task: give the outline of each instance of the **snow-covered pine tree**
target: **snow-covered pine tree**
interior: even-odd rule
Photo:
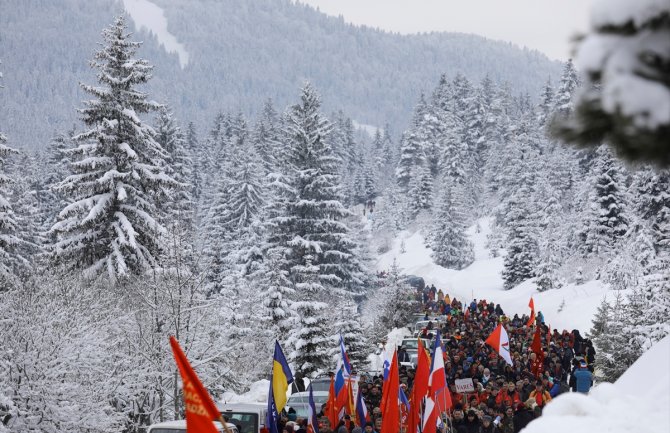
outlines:
[[[165,171],[177,184],[171,188],[169,200],[164,204],[166,220],[164,225],[181,225],[185,231],[190,231],[193,224],[193,213],[195,205],[193,199],[191,182],[193,178],[193,162],[190,151],[180,128],[175,121],[169,107],[165,106],[160,108],[156,124],[156,141],[167,153]]]
[[[319,301],[323,296],[324,290],[319,273],[321,272],[318,265],[313,264],[313,257],[307,253],[303,258],[304,265],[300,264],[293,266],[291,270],[291,276],[295,283],[295,288],[300,300],[292,302],[292,308],[296,317],[289,334],[287,346],[294,349],[289,355],[289,361],[295,365],[295,373],[305,377],[315,377],[320,373],[324,373],[329,366],[328,357],[329,347],[332,342],[328,332],[330,325],[324,320],[327,316],[328,304]]]
[[[424,164],[414,167],[414,172],[410,182],[406,197],[406,209],[410,218],[414,219],[421,211],[430,210],[433,204],[433,178],[429,168]]]
[[[295,195],[287,203],[285,224],[290,234],[287,245],[291,250],[287,258],[290,262],[290,266],[305,266],[304,257],[309,255],[318,269],[319,280],[324,286],[324,290],[345,291],[355,291],[355,287],[360,284],[361,270],[359,259],[354,253],[356,246],[349,229],[344,220],[350,213],[342,204],[338,172],[339,159],[333,154],[327,139],[331,124],[320,112],[320,101],[316,92],[310,84],[306,84],[301,91],[301,102],[290,108],[286,133],[289,170],[288,178]]]
[[[347,352],[349,358],[352,363],[353,368],[363,372],[368,366],[367,358],[370,352],[368,342],[366,339],[361,325],[357,306],[351,297],[345,297],[338,311],[338,319],[335,324],[335,328],[339,334],[333,338],[334,342],[333,347],[339,347],[339,335],[342,336]]]
[[[554,111],[564,118],[572,113],[574,109],[574,104],[573,99],[576,91],[581,84],[577,72],[571,59],[569,59],[564,66],[564,67],[554,99],[555,103]]]
[[[187,128],[185,138],[186,154],[190,156],[191,160],[191,175],[187,182],[191,188],[191,196],[194,201],[194,206],[197,204],[202,192],[203,180],[201,171],[199,154],[201,150],[196,128],[194,122],[189,122]]]
[[[599,351],[598,362],[598,368],[606,381],[613,382],[631,365],[633,364],[640,354],[640,347],[634,344],[623,332],[626,325],[626,317],[628,312],[623,295],[621,291],[617,291],[613,301],[606,310],[606,313],[600,312],[601,315],[606,315],[607,318],[599,336],[594,336],[594,344]],[[606,309],[601,304],[601,310]],[[599,316],[598,318],[599,322],[603,318]]]
[[[260,161],[262,161],[265,174],[271,173],[275,171],[277,162],[274,157],[275,153],[274,147],[278,145],[280,131],[279,118],[278,114],[274,107],[272,100],[268,99],[265,103],[263,109],[252,134],[252,140]]]
[[[597,160],[594,167],[594,178],[595,184],[591,196],[591,209],[589,209],[588,225],[584,230],[584,243],[581,250],[586,254],[602,254],[611,250],[620,238],[624,236],[628,228],[628,219],[625,200],[625,191],[620,172],[622,168],[614,159],[606,145],[602,145],[597,152]]]
[[[389,330],[395,328],[402,328],[406,326],[410,319],[411,312],[414,311],[415,303],[412,288],[403,280],[397,263],[394,261],[383,287],[377,291],[381,301],[381,306],[377,322],[377,326],[382,334],[388,333]]]
[[[164,171],[165,152],[155,140],[155,131],[137,116],[158,109],[158,104],[147,100],[147,95],[135,87],[150,80],[152,67],[144,60],[132,57],[142,43],[130,41],[124,16],[118,16],[110,27],[102,31],[105,44],[96,54],[91,66],[99,70],[98,77],[101,87],[82,85],[83,89],[95,96],[81,111],[83,122],[89,129],[73,137],[80,145],[69,151],[73,173],[61,182],[58,188],[68,194],[73,201],[61,211],[58,222],[52,227],[60,236],[55,248],[56,257],[72,269],[81,269],[89,278],[106,274],[112,280],[144,271],[156,265],[160,250],[160,237],[165,232],[157,205],[175,183]]]
[[[554,100],[555,96],[555,93],[550,79],[548,79],[540,95],[540,100],[538,104],[538,109],[537,120],[540,126],[545,126],[548,120],[550,120],[551,116],[554,112],[556,105]]]
[[[16,234],[17,229],[15,216],[9,198],[9,194],[8,187],[11,182],[11,178],[6,174],[7,170],[8,158],[19,152],[7,145],[7,138],[0,130],[0,282],[7,284],[13,273],[12,264],[16,262],[17,256],[15,247],[20,241]],[[3,74],[0,71],[0,80]]]
[[[556,130],[566,140],[587,146],[597,147],[604,142],[610,143],[625,159],[647,161],[667,166],[670,161],[670,118],[667,108],[670,103],[670,73],[667,66],[670,61],[670,39],[666,36],[670,28],[670,3],[663,1],[640,3],[617,9],[618,13],[611,13],[612,6],[608,3],[599,4],[593,8],[591,19],[592,27],[578,45],[577,60],[586,82],[576,102],[575,116]]]
[[[445,185],[435,212],[433,218],[433,225],[430,236],[431,241],[430,245],[433,251],[432,256],[436,264],[447,268],[460,270],[471,264],[474,260],[474,254],[473,245],[465,234],[465,225],[461,211],[458,208],[458,204],[453,201],[451,192],[449,187]]]

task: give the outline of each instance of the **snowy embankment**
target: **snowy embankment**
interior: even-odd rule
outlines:
[[[393,248],[378,259],[377,270],[388,270],[395,259],[403,272],[409,275],[416,275],[424,278],[427,284],[433,284],[451,296],[457,296],[460,300],[469,302],[472,298],[481,299],[501,304],[506,313],[511,315],[529,313],[528,302],[532,295],[537,310],[543,313],[546,323],[556,328],[569,330],[578,329],[583,333],[591,329],[591,321],[600,303],[607,292],[607,286],[599,281],[590,281],[583,284],[569,284],[560,289],[543,292],[538,292],[533,281],[527,281],[508,291],[504,290],[502,277],[503,257],[491,257],[490,251],[486,247],[487,237],[490,232],[491,218],[481,218],[478,223],[468,229],[467,234],[474,245],[475,261],[468,267],[459,271],[442,267],[435,264],[431,257],[431,250],[425,245],[424,238],[419,232],[412,233],[405,231],[401,232],[395,240]],[[404,239],[405,253],[401,253],[401,245]]]
[[[670,354],[670,335],[656,344],[631,366],[619,379],[615,384],[603,383],[593,388],[588,396],[575,393],[567,393],[559,396],[544,408],[542,417],[529,424],[523,433],[562,433],[568,431],[572,433],[592,433],[597,432],[620,433],[636,432],[653,433],[666,433],[670,432]]]
[[[137,29],[146,28],[150,33],[154,34],[167,53],[177,53],[180,65],[182,69],[189,63],[189,54],[186,50],[184,45],[179,42],[175,36],[168,31],[167,20],[163,9],[157,5],[148,0],[122,0],[125,9],[133,20]]]

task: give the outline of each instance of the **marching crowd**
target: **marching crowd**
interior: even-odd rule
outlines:
[[[583,338],[578,330],[552,330],[540,314],[508,317],[500,306],[483,300],[472,300],[468,305],[431,286],[416,290],[416,295],[426,319],[434,318],[420,333],[420,337],[433,341],[439,331],[441,340],[446,379],[450,392],[451,404],[441,416],[437,429],[443,432],[470,433],[517,433],[535,418],[541,416],[543,408],[559,394],[570,391],[587,393],[593,382],[593,372],[596,352],[590,340]],[[384,375],[360,374],[358,386],[366,406],[369,418],[367,422],[351,422],[354,416],[345,415],[338,425],[331,426],[324,406],[319,414],[319,433],[380,433],[382,424],[382,412],[380,408],[384,383]],[[496,351],[484,342],[498,325],[502,324],[507,331],[512,365],[508,364]],[[399,369],[400,388],[408,396],[414,384],[415,370],[404,361]],[[455,386],[456,379],[472,378],[474,392],[459,393]],[[417,433],[417,427],[407,426],[406,412],[397,430],[402,433]],[[284,426],[285,432],[291,433],[292,428],[301,431],[301,419],[296,424]],[[409,360],[403,348],[397,348],[398,361]],[[540,342],[541,350],[533,343],[534,339]]]

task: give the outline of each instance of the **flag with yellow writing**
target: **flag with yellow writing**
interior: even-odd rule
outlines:
[[[184,399],[186,414],[187,433],[219,433],[213,421],[221,419],[221,415],[208,392],[203,386],[175,338],[171,335],[170,342],[174,357],[182,378]]]

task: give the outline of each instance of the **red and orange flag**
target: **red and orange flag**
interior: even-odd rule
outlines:
[[[170,342],[174,357],[182,378],[184,399],[186,414],[187,433],[219,433],[213,421],[217,421],[222,420],[221,415],[208,392],[203,386],[175,338],[171,335]]]
[[[531,312],[529,320],[527,323],[528,328],[529,327],[535,324],[535,319],[536,319],[534,302],[532,296],[531,297],[529,302],[529,306],[531,310]]]

